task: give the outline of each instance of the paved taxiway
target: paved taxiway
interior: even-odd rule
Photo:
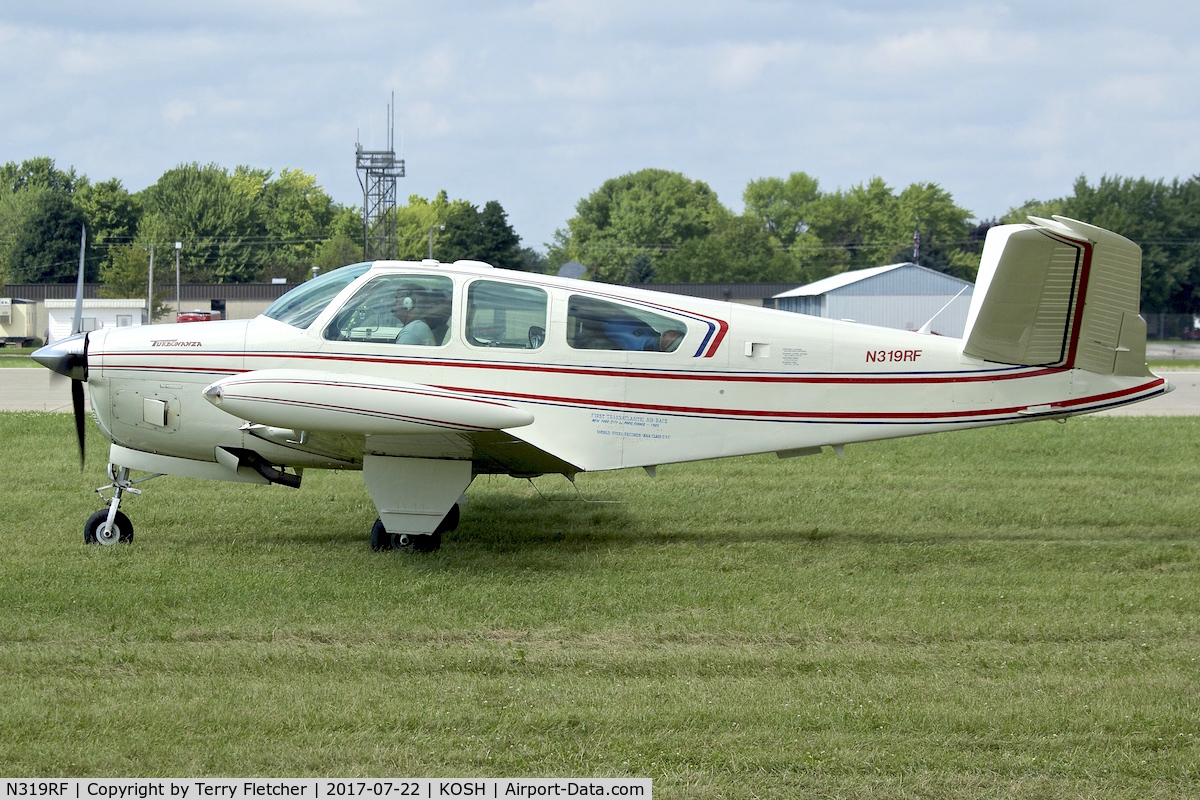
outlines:
[[[70,413],[72,408],[70,381],[40,367],[31,368],[0,368],[0,411],[60,411]],[[90,412],[90,403],[85,389],[85,406]]]

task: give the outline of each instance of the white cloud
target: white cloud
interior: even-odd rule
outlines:
[[[533,77],[531,83],[535,91],[541,96],[551,100],[576,102],[605,100],[611,97],[610,81],[606,75],[598,70],[588,70],[583,72],[569,75],[541,75]]]
[[[530,18],[555,29],[561,34],[594,34],[627,11],[615,0],[537,0],[530,8]]]
[[[987,26],[970,27],[953,26],[949,27],[931,27],[883,38],[868,56],[868,60],[880,67],[889,69],[940,70],[966,65],[998,66],[1039,59],[1049,42],[1043,42],[1031,34]]]
[[[181,100],[172,100],[166,104],[162,110],[162,119],[170,125],[177,125],[192,117],[196,117],[198,112],[196,105],[190,102]]]
[[[769,67],[783,66],[795,61],[803,51],[802,45],[792,43],[771,42],[767,43],[729,43],[720,45],[713,60],[712,71],[714,82],[723,89],[736,89],[745,87],[756,82]]]
[[[1166,77],[1162,75],[1134,75],[1122,74],[1099,81],[1093,98],[1111,109],[1119,109],[1121,114],[1133,111],[1145,111],[1163,108],[1173,101]]]
[[[221,0],[187,6],[128,0],[97,3],[13,0],[0,6],[0,139],[0,162],[45,154],[98,178],[116,176],[132,189],[149,185],[168,167],[195,160],[309,171],[340,203],[362,202],[352,155],[356,129],[366,145],[380,145],[386,133],[384,109],[394,88],[409,174],[400,194],[458,191],[474,203],[499,198],[525,241],[540,245],[562,226],[578,200],[610,177],[647,166],[666,166],[708,183],[732,205],[749,179],[804,169],[832,189],[881,176],[894,186],[915,180],[938,182],[979,215],[1003,214],[1012,200],[1063,195],[1080,172],[1174,177],[1195,171],[1200,98],[1194,90],[1200,50],[1193,40],[1200,9],[1166,0],[1145,0],[1146,6],[1098,0],[1086,9],[1021,0],[982,4],[934,0],[845,4],[759,0],[460,0],[447,4],[328,0]]]

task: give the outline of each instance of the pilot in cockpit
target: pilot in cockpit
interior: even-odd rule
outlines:
[[[392,313],[403,326],[395,339],[396,344],[420,345],[431,346],[435,344],[433,333],[424,316],[427,304],[426,289],[412,284],[405,284],[398,288],[393,305]]]

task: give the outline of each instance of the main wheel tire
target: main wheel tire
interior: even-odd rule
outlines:
[[[434,552],[440,548],[442,535],[440,529],[431,534],[423,535],[411,535],[409,538],[409,545],[414,552]]]
[[[460,523],[460,507],[455,503],[432,534],[423,535],[417,534],[397,535],[388,533],[384,527],[381,520],[377,518],[370,533],[370,543],[372,550],[377,552],[388,551],[401,547],[409,547],[415,552],[433,552],[440,548],[443,533],[454,531]]]
[[[373,551],[379,552],[393,550],[393,545],[391,534],[387,532],[383,525],[381,520],[377,518],[371,530],[370,537],[370,545]]]
[[[112,528],[107,534],[101,533],[108,516],[108,509],[102,509],[92,514],[85,523],[84,530],[84,539],[86,544],[112,545],[118,543],[127,544],[132,542],[134,536],[132,523],[124,513],[118,510],[115,515]]]
[[[437,527],[435,531],[436,534],[448,533],[454,531],[458,527],[460,520],[460,506],[456,503],[450,510]]]
[[[460,506],[455,503],[431,535],[414,535],[409,537],[409,544],[415,552],[433,552],[440,548],[443,533],[453,532],[458,526],[460,519]]]

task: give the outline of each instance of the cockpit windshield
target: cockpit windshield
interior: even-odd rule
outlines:
[[[360,263],[343,267],[324,274],[302,284],[284,294],[263,312],[264,316],[302,329],[307,328],[342,290],[371,267],[371,263]]]

